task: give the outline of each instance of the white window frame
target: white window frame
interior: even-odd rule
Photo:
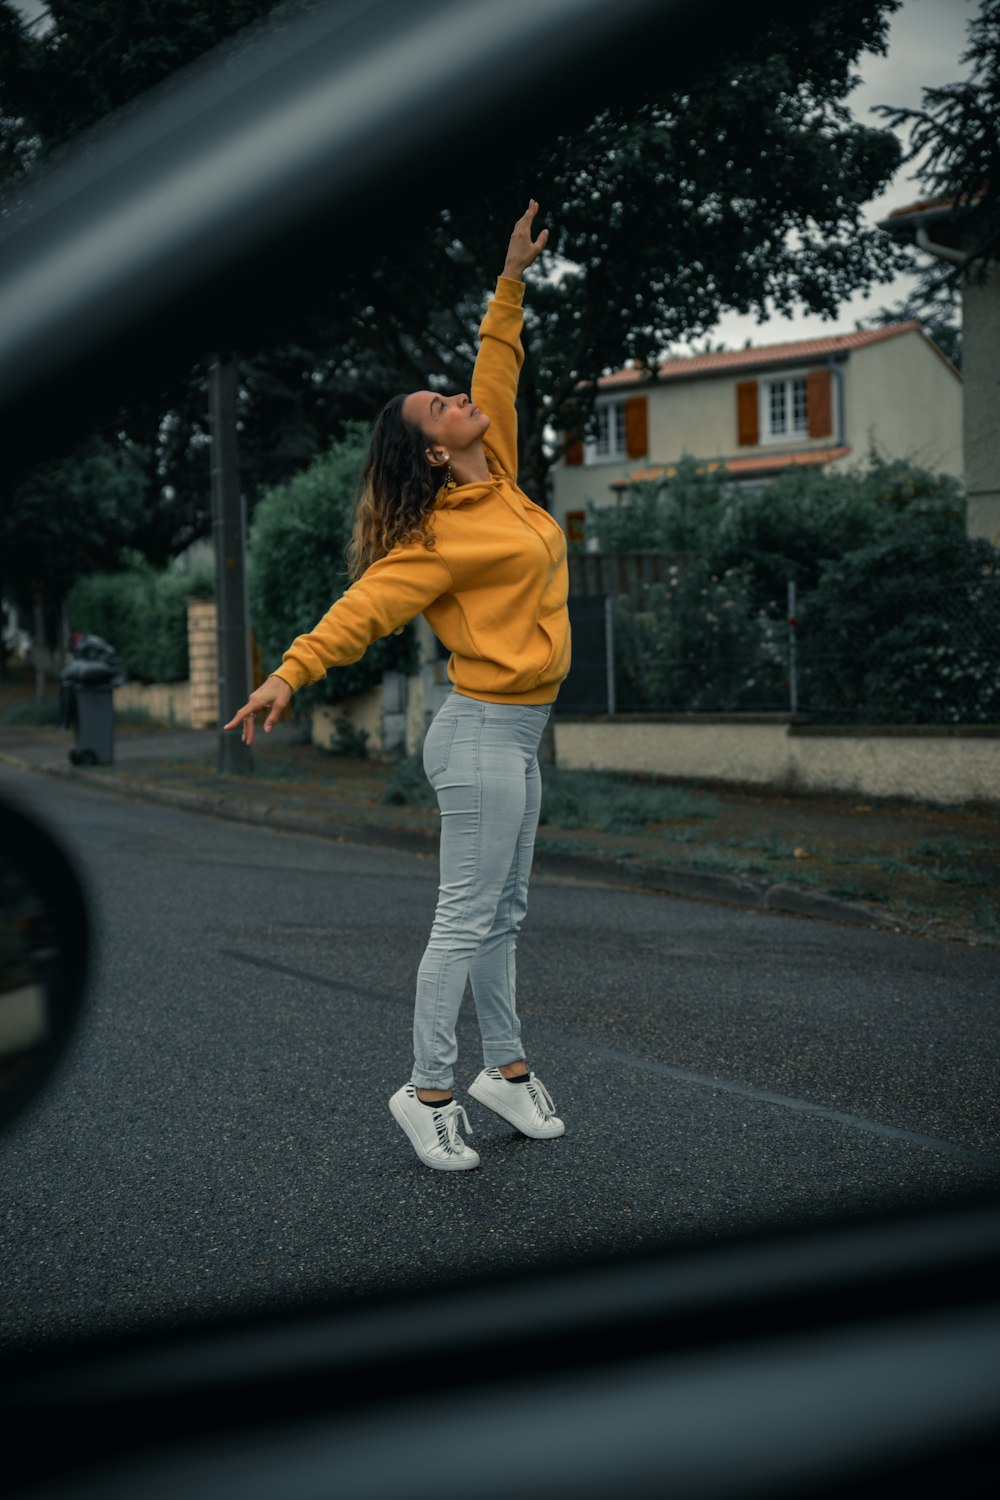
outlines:
[[[611,463],[620,463],[627,458],[627,445],[626,402],[624,398],[612,398],[597,402],[595,409],[596,414],[608,413],[605,419],[606,425],[605,433],[586,438],[584,448],[584,459],[587,466]]]
[[[792,374],[760,377],[758,382],[759,398],[758,418],[760,439],[761,444],[791,444],[809,438],[807,399],[807,374]],[[785,428],[777,431],[772,426],[772,387],[783,387],[784,393]],[[795,398],[796,386],[801,390],[801,424],[795,425]]]

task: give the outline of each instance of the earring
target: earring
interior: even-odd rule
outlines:
[[[453,486],[454,484],[453,476],[450,464],[450,455],[446,454],[447,466],[444,482],[445,486]]]

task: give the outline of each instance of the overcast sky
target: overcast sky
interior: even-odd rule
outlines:
[[[882,103],[900,106],[920,105],[922,88],[956,82],[966,71],[958,61],[967,44],[967,22],[980,12],[978,0],[906,0],[891,21],[887,56],[864,54],[857,65],[863,80],[848,101],[856,116],[867,123],[885,124],[870,112],[873,105]],[[842,304],[836,320],[827,321],[815,316],[775,317],[760,325],[753,316],[723,315],[711,336],[713,342],[723,341],[728,347],[741,347],[748,339],[757,344],[852,330],[857,320],[883,305],[892,305],[905,295],[911,282],[904,280],[875,289],[869,300],[858,296]],[[887,191],[865,209],[865,218],[873,223],[891,210],[920,196],[919,184],[909,178],[910,167],[899,172]],[[45,13],[44,0],[12,0],[25,15],[34,18]]]

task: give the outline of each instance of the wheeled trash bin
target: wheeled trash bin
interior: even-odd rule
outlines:
[[[67,754],[74,765],[111,765],[114,757],[113,712],[113,688],[125,680],[123,665],[117,652],[107,642],[96,636],[84,636],[74,648],[74,660],[59,673],[61,726],[74,729],[74,743]]]

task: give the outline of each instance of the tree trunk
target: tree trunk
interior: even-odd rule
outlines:
[[[47,653],[45,596],[42,588],[36,587],[33,592],[33,647],[32,654],[35,667],[35,698],[37,702],[43,701],[46,695],[46,681],[45,662]]]

